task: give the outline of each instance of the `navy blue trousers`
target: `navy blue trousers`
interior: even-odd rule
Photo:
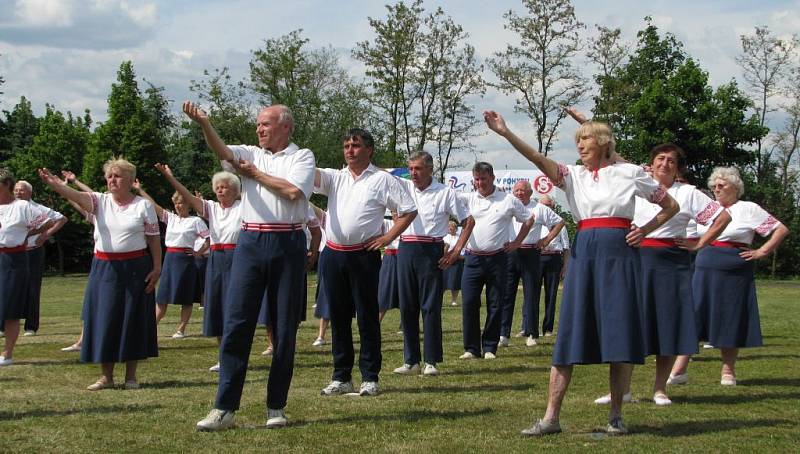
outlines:
[[[443,294],[443,275],[437,264],[443,255],[443,245],[439,243],[401,242],[398,254],[397,267],[398,289],[404,337],[404,358],[406,364],[418,364],[421,359],[420,347],[419,318],[421,312],[424,328],[424,361],[429,364],[437,364],[443,360],[441,307]]]
[[[28,285],[26,318],[24,326],[24,331],[33,331],[35,332],[39,330],[40,312],[40,300],[42,280],[45,256],[45,251],[44,247],[40,247],[26,251],[28,262]]]
[[[542,331],[545,333],[554,331],[554,322],[558,289],[563,261],[562,254],[541,254],[540,259],[540,269],[534,284],[535,293],[532,300],[536,302],[538,313],[538,306],[540,298],[542,284],[544,284],[544,291],[545,309],[542,324]],[[534,329],[537,325],[537,320],[534,316],[532,320],[532,325]]]
[[[306,256],[305,234],[301,231],[283,232],[263,232],[241,231],[232,261],[229,287],[224,308],[224,326],[220,349],[220,375],[215,407],[224,410],[238,410],[258,315],[263,297],[266,291],[268,310],[273,321],[273,354],[267,387],[267,407],[273,409],[281,409],[285,407],[293,373],[297,329],[302,306],[302,289]]]
[[[501,307],[507,283],[507,254],[503,252],[490,256],[467,255],[462,278],[462,323],[464,350],[477,356],[481,356],[481,351],[495,353],[499,342],[501,315]],[[480,327],[480,317],[481,295],[484,285],[486,289],[486,318],[482,334]]]
[[[539,274],[539,257],[540,253],[538,249],[528,248],[517,250],[507,255],[508,259],[507,284],[503,302],[500,335],[506,337],[510,337],[513,320],[518,285],[521,277],[523,285],[523,307],[524,321],[533,320],[532,326],[526,326],[527,322],[522,326],[526,336],[530,335],[538,338],[538,299],[538,295],[535,291],[536,278]]]
[[[344,382],[351,381],[355,356],[351,326],[354,309],[356,315],[360,338],[360,347],[359,368],[363,381],[378,381],[382,361],[381,348],[381,337],[378,304],[378,283],[381,260],[379,251],[352,251],[346,252],[325,248],[320,255],[318,268],[324,275],[321,290],[328,300],[332,335],[333,372],[332,379]]]

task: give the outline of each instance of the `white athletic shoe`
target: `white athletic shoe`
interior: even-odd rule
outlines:
[[[211,366],[208,370],[212,372],[219,372],[220,370],[220,364],[218,363],[213,366]]]
[[[37,333],[35,331],[27,330],[29,331],[25,331],[23,335],[25,337],[35,336]]]
[[[7,360],[4,356],[0,356],[0,367],[7,366],[9,366],[13,364],[13,358],[8,358]]]
[[[172,335],[172,339],[183,339],[187,337],[184,333],[185,332],[178,331]]]
[[[715,348],[712,344],[708,343],[704,343],[702,347],[704,349],[713,349]]]
[[[458,358],[461,359],[476,359],[477,357],[476,355],[471,352],[467,351],[466,351]]]
[[[484,355],[484,359],[491,360],[495,359],[496,358],[496,354],[491,352],[485,352]]]
[[[370,381],[366,381],[361,383],[360,389],[359,391],[359,395],[364,396],[374,396],[378,395],[379,391],[378,382]]]
[[[532,336],[529,336],[526,340],[526,346],[531,347],[539,345],[537,339]]]
[[[326,344],[326,340],[320,337],[319,337],[315,339],[311,346],[318,347],[322,346]]]
[[[737,382],[736,377],[732,375],[726,374],[727,375],[722,375],[720,382],[721,386],[736,386]]]
[[[683,373],[685,374],[680,374],[676,375],[670,374],[670,375],[667,381],[667,385],[678,385],[687,384],[689,380],[688,373]]]
[[[279,428],[285,427],[288,423],[285,413],[283,409],[268,409],[267,413],[267,417],[266,426],[268,429]]]
[[[274,350],[273,347],[274,346],[268,346],[268,348],[260,354],[263,356],[270,356],[272,355]]]
[[[231,411],[221,410],[215,408],[211,410],[207,416],[196,424],[196,429],[199,431],[220,431],[229,429],[235,426],[234,416],[235,418],[235,412]]]
[[[667,406],[672,404],[673,402],[666,395],[662,393],[658,393],[653,396],[653,400],[656,406]]]
[[[498,346],[503,347],[508,347],[509,345],[509,340],[508,338],[504,336],[500,336],[498,344]]]
[[[432,364],[426,363],[422,373],[425,376],[435,376],[439,374],[439,372],[435,364]]]
[[[419,375],[420,371],[420,366],[418,363],[413,365],[405,364],[393,370],[394,374],[407,375]]]
[[[455,301],[451,301],[451,306],[456,306],[459,304]]]
[[[325,395],[327,396],[334,395],[338,395],[350,393],[354,392],[354,388],[352,382],[343,382],[334,380],[321,390],[321,395]]]
[[[610,404],[611,400],[611,396],[612,395],[608,394],[596,399],[594,402],[596,404],[605,405]],[[624,394],[622,399],[624,403],[628,403],[632,401],[632,396],[630,392]]]

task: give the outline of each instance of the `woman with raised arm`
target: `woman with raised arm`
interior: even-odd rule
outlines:
[[[0,168],[0,330],[4,331],[5,343],[0,356],[0,367],[13,365],[13,352],[20,332],[20,319],[26,317],[26,296],[28,281],[28,265],[26,253],[27,237],[45,230],[53,224],[53,220],[48,220],[47,211],[37,207],[25,200],[15,199],[13,191],[16,182],[12,173],[4,168]]]
[[[727,209],[732,219],[716,240],[697,254],[692,282],[694,306],[697,319],[698,337],[720,349],[722,362],[720,384],[724,386],[736,385],[735,363],[740,348],[757,347],[762,345],[762,340],[754,274],[755,260],[761,259],[773,253],[789,233],[788,228],[756,203],[738,200],[744,193],[744,185],[738,170],[732,167],[716,167],[707,182],[718,203]],[[670,378],[670,384],[682,384],[688,382],[688,356],[678,357]],[[754,250],[750,247],[756,233],[760,236],[770,238],[760,247]]]
[[[138,361],[158,355],[154,292],[161,270],[161,250],[157,217],[153,204],[131,192],[136,175],[136,167],[124,159],[114,158],[104,164],[103,169],[108,189],[107,193],[89,193],[77,191],[63,184],[61,180],[46,169],[40,169],[39,174],[45,184],[68,200],[75,202],[85,211],[94,215],[95,259],[92,264],[84,298],[84,340],[81,351],[81,362],[101,363],[102,376],[86,389],[96,391],[114,386],[113,374],[115,363],[126,362],[125,389],[135,389],[139,387],[136,375]]]
[[[168,304],[181,305],[180,321],[176,331],[172,336],[173,339],[182,339],[186,337],[185,331],[192,313],[194,300],[194,290],[197,278],[197,269],[194,262],[195,256],[194,244],[200,237],[207,243],[201,249],[201,254],[207,246],[209,234],[207,225],[197,216],[190,216],[190,206],[180,193],[176,192],[172,195],[172,201],[175,209],[174,213],[160,207],[141,186],[137,180],[133,185],[139,194],[153,203],[159,220],[166,224],[165,241],[166,250],[161,279],[156,296],[156,321],[158,325],[167,312]]]
[[[227,291],[233,254],[241,229],[240,192],[241,184],[238,176],[226,171],[215,173],[212,178],[212,185],[217,201],[205,200],[192,194],[176,179],[167,165],[157,163],[155,167],[184,199],[192,209],[208,220],[211,254],[207,262],[204,295],[204,305],[203,336],[216,337],[219,344],[223,333],[224,307]],[[219,372],[219,362],[208,369],[213,372]]]
[[[605,123],[587,122],[581,125],[574,137],[582,165],[563,165],[549,159],[531,147],[510,131],[501,115],[493,111],[486,111],[483,116],[489,128],[507,140],[521,154],[533,163],[559,187],[565,191],[573,218],[578,222],[578,233],[574,242],[564,287],[558,334],[553,352],[546,414],[531,427],[522,431],[523,435],[536,436],[560,432],[560,409],[570,381],[574,364],[609,363],[611,400],[607,429],[609,435],[627,434],[621,412],[623,395],[629,387],[633,364],[644,364],[644,341],[641,329],[639,298],[639,256],[636,248],[645,236],[663,224],[678,211],[677,202],[640,167],[625,163],[611,162],[615,145],[611,130]],[[632,226],[636,195],[657,204],[662,208],[650,221],[640,226]]]

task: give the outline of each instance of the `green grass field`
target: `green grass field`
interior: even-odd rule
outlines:
[[[444,307],[445,359],[438,377],[401,377],[390,372],[402,363],[402,338],[397,332],[399,313],[392,310],[384,320],[382,394],[371,398],[319,396],[320,389],[329,382],[331,371],[330,346],[311,347],[318,326],[311,313],[299,330],[295,372],[286,410],[291,426],[282,430],[266,430],[264,396],[269,360],[259,355],[267,344],[260,330],[253,349],[240,411],[236,413],[239,429],[220,433],[196,433],[193,426],[213,405],[217,376],[206,369],[216,362],[216,341],[200,337],[202,312],[196,310],[185,340],[172,340],[178,312],[173,306],[160,328],[160,356],[140,364],[141,390],[84,391],[99,375],[99,366],[78,363],[78,353],[62,353],[59,349],[73,342],[81,328],[79,320],[85,276],[44,278],[41,331],[36,337],[20,337],[13,366],[0,369],[0,452],[156,452],[345,452],[351,450],[385,452],[532,452],[539,449],[645,452],[797,452],[800,447],[800,338],[798,334],[800,286],[797,282],[759,282],[759,296],[765,347],[743,350],[737,369],[739,387],[720,387],[718,350],[703,350],[690,367],[691,384],[669,388],[675,405],[657,408],[651,401],[654,359],[634,371],[634,403],[623,407],[630,436],[605,437],[606,408],[594,405],[591,400],[607,392],[607,366],[577,366],[562,412],[563,435],[528,440],[518,434],[544,411],[553,337],[534,348],[525,347],[522,339],[513,338],[511,347],[501,349],[496,360],[461,361],[460,307]]]

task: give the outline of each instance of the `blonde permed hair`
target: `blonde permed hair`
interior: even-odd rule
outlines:
[[[121,157],[115,157],[108,160],[103,166],[103,172],[105,177],[108,177],[111,172],[115,169],[130,176],[131,180],[136,180],[136,166],[128,161]]]

